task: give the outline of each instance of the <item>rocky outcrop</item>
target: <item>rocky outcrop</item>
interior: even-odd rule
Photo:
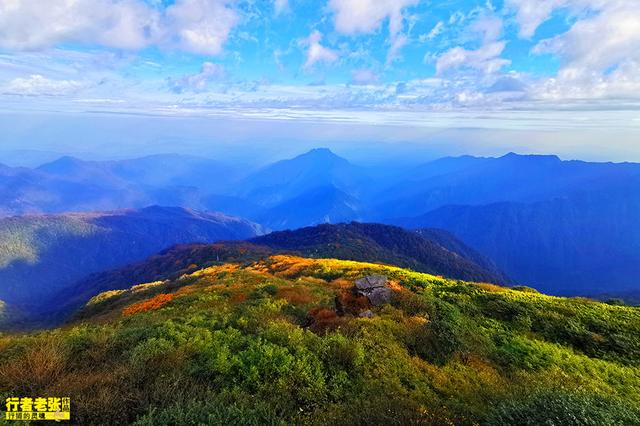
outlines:
[[[371,310],[372,307],[382,305],[391,301],[393,292],[389,285],[387,277],[380,275],[371,275],[355,281],[355,285],[351,288],[343,291],[338,294],[335,299],[336,312],[339,316],[348,315],[357,316],[363,318],[370,318],[375,315]]]
[[[387,277],[380,275],[371,275],[355,281],[356,292],[358,296],[363,296],[367,298],[373,306],[378,306],[390,302],[392,294],[392,290],[387,285],[388,281]]]

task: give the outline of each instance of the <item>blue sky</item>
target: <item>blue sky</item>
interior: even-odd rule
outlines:
[[[427,129],[477,128],[537,133],[558,132],[568,141],[558,150],[581,155],[580,140],[584,139],[592,156],[603,129],[612,131],[600,147],[615,154],[601,157],[623,159],[636,153],[640,124],[640,10],[636,0],[251,0],[49,0],[0,0],[0,107],[3,111],[84,113],[94,112],[182,117],[227,117],[234,119],[315,122],[416,128],[415,135],[402,137],[419,140]],[[523,150],[539,151],[542,136],[527,138],[533,141]],[[609,141],[615,132],[615,147]]]

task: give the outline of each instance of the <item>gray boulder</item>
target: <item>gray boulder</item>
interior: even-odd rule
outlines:
[[[380,275],[372,275],[356,280],[355,283],[357,289],[364,291],[376,288],[386,287],[388,280],[386,276]]]
[[[387,277],[380,275],[371,275],[355,281],[356,291],[358,295],[367,297],[373,306],[378,306],[390,302],[392,294],[392,290],[386,286],[388,281]]]

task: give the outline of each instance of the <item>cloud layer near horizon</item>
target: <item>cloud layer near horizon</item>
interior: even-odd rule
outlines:
[[[34,107],[56,111],[81,112],[86,110],[185,116],[224,115],[265,119],[364,122],[373,124],[406,123],[416,119],[437,126],[455,126],[454,117],[474,117],[473,126],[483,122],[503,128],[515,126],[536,128],[541,122],[554,123],[559,110],[568,125],[579,127],[587,123],[612,126],[604,111],[627,111],[616,124],[637,136],[640,103],[640,9],[629,0],[454,0],[443,6],[420,0],[327,0],[314,9],[303,1],[199,0],[51,0],[44,8],[40,0],[5,0],[0,2],[0,108],[27,110]]]

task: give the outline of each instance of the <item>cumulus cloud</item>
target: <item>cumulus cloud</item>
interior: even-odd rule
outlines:
[[[225,0],[178,0],[175,4],[169,7],[166,12],[168,23],[168,30],[178,38],[178,45],[184,50],[194,53],[209,55],[216,55],[221,52],[231,30],[237,23],[239,18],[235,10],[229,8]]]
[[[75,93],[84,87],[84,83],[73,80],[57,80],[49,79],[39,74],[35,74],[25,78],[17,78],[12,80],[4,87],[1,90],[3,94],[30,96],[56,96],[67,95]]]
[[[323,46],[320,43],[323,37],[322,33],[315,29],[307,39],[303,40],[302,45],[307,46],[306,60],[304,66],[307,69],[313,67],[316,63],[321,62],[330,63],[335,62],[338,58],[338,54],[333,50]]]
[[[436,72],[439,76],[449,70],[461,68],[473,69],[486,74],[491,74],[500,70],[503,66],[508,65],[510,61],[500,57],[505,47],[505,42],[498,40],[502,31],[502,20],[496,17],[484,17],[475,22],[472,29],[481,35],[482,43],[478,49],[472,50],[466,49],[460,46],[449,49],[437,58],[436,67]]]
[[[67,42],[99,45],[112,48],[137,50],[149,46],[175,47],[194,53],[215,55],[219,53],[230,32],[238,21],[237,13],[228,5],[228,0],[179,0],[164,10],[150,5],[142,0],[60,0],[47,2],[45,8],[41,0],[5,0],[0,3],[0,48],[15,50],[36,50]]]
[[[505,0],[507,6],[517,10],[516,20],[520,27],[519,33],[521,37],[529,38],[533,36],[537,28],[550,17],[553,11],[558,8],[567,6],[571,0]]]
[[[542,54],[552,54],[560,60],[561,66],[556,76],[542,81],[538,87],[537,96],[545,98],[585,98],[608,97],[628,97],[633,94],[638,97],[640,90],[640,9],[630,2],[621,0],[575,0],[566,4],[576,8],[589,6],[591,13],[577,20],[567,32],[539,42],[533,49],[533,53]]]
[[[329,0],[329,7],[335,12],[335,26],[338,31],[345,34],[370,33],[380,27],[383,20],[389,18],[390,33],[398,33],[402,28],[402,9],[406,7],[416,5],[419,0]]]
[[[627,60],[640,60],[640,7],[627,3],[616,3],[612,7],[608,7],[596,15],[576,22],[569,31],[553,38],[541,41],[534,49],[534,53],[551,53],[557,55],[562,59],[565,72],[578,73],[593,71],[602,72]]]
[[[149,33],[156,32],[159,17],[156,11],[137,1],[89,0],[72,1],[68,0],[47,2],[46,7],[40,0],[7,0],[0,2],[0,46],[9,49],[37,49],[50,46],[67,41],[77,41],[101,44],[110,47],[133,49],[144,47],[147,43]]]
[[[202,92],[206,90],[211,82],[217,81],[224,77],[225,71],[223,66],[212,62],[204,62],[199,73],[190,75],[186,75],[178,79],[173,79],[169,80],[170,89],[175,93],[181,93],[189,91],[194,92]]]
[[[384,20],[388,19],[390,47],[387,57],[387,64],[397,58],[399,50],[407,43],[406,36],[402,34],[404,24],[403,9],[417,5],[420,0],[329,0],[329,6],[335,15],[334,23],[337,31],[344,34],[350,35],[370,33],[380,28]]]

